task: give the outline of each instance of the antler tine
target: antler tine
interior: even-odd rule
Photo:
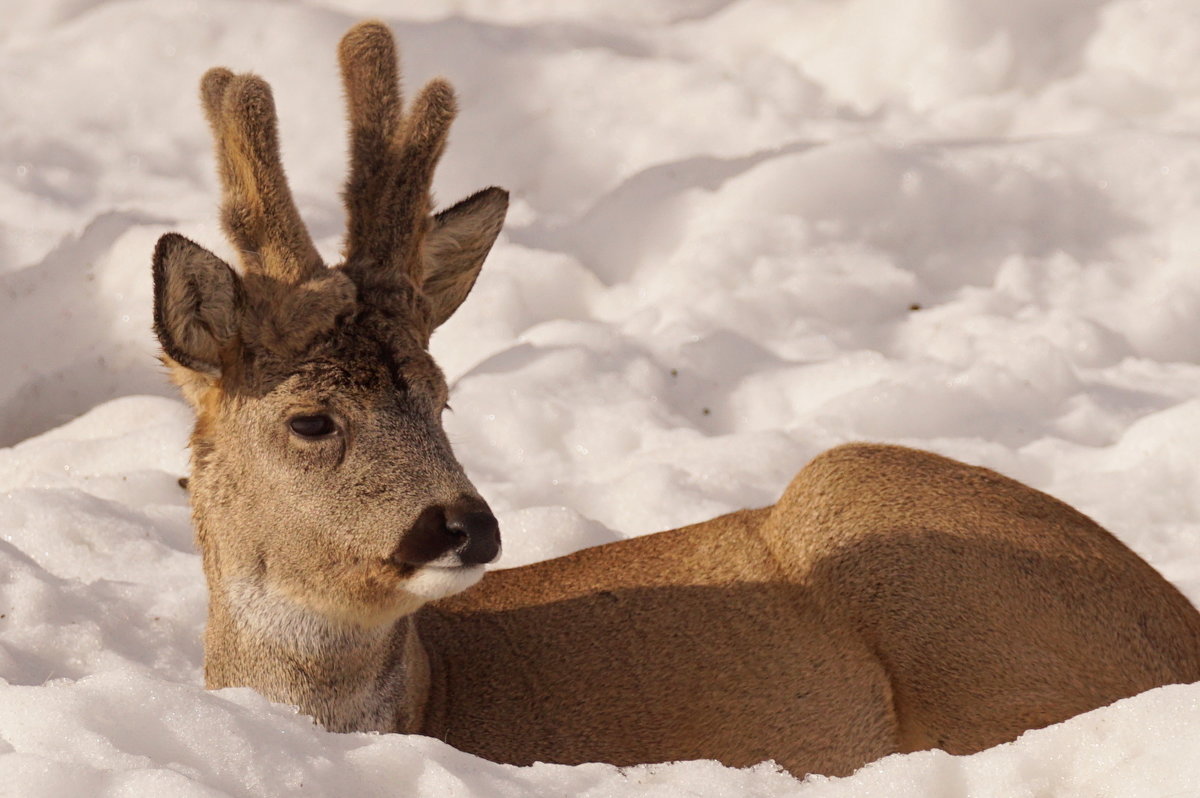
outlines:
[[[398,64],[393,36],[382,22],[362,22],[344,36],[339,51],[349,112],[351,151],[351,166],[344,196],[350,221],[346,248],[347,264],[353,269],[368,266],[421,281],[420,243],[428,222],[433,171],[442,152],[457,107],[452,89],[445,80],[433,80],[421,90],[407,116],[402,113]]]
[[[390,205],[396,239],[391,267],[420,281],[424,267],[420,252],[421,239],[426,231],[432,203],[430,194],[435,168],[444,150],[451,124],[457,113],[457,103],[452,87],[443,79],[434,79],[427,84],[417,96],[405,121],[402,137],[398,136],[392,146],[402,151],[400,172],[395,179]]]
[[[254,75],[235,75],[227,69],[217,68],[206,73],[201,82],[201,98],[214,136],[219,173],[223,187],[222,222],[227,234],[239,252],[247,273],[259,273],[290,284],[298,283],[323,271],[325,267],[296,209],[280,159],[275,108],[271,90],[266,82]]]
[[[207,71],[202,78],[200,87],[202,105],[207,119],[216,139],[217,147],[221,145],[221,140],[219,136],[220,124],[220,114],[225,91],[234,75],[228,68],[218,67]]]
[[[373,233],[378,224],[377,213],[388,185],[397,168],[390,144],[400,126],[402,99],[396,50],[391,33],[382,22],[368,21],[355,26],[345,34],[339,45],[339,58],[348,110],[350,133],[350,168],[344,192],[348,216],[346,254],[347,263],[386,259],[388,253],[371,251]]]

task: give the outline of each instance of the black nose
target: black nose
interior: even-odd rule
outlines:
[[[485,503],[480,500],[476,503],[479,508],[474,508],[469,504],[454,503],[445,509],[445,526],[449,534],[462,541],[462,546],[456,552],[464,565],[474,565],[490,563],[497,557],[500,547],[500,534],[497,520]]]
[[[448,564],[479,565],[492,562],[500,551],[500,536],[498,522],[485,502],[475,497],[464,496],[447,505],[431,505],[420,514],[409,531],[405,533],[392,558],[406,565],[420,566],[442,559]]]

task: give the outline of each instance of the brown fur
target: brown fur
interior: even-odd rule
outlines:
[[[770,756],[794,773],[844,774],[883,754],[937,747],[955,753],[971,753],[1161,684],[1200,680],[1200,616],[1180,593],[1111,535],[1063,503],[993,472],[902,447],[856,444],[825,452],[801,471],[775,506],[592,549],[536,565],[491,573],[474,589],[421,610],[417,625],[435,663],[426,732],[488,757],[514,763],[607,761],[620,764],[702,756],[744,766]]]
[[[450,87],[435,80],[402,115],[394,46],[385,26],[368,22],[349,31],[340,48],[352,132],[346,265],[327,270],[315,257],[282,177],[269,90],[260,79],[213,69],[201,91],[217,142],[226,230],[244,256],[241,275],[193,242],[169,233],[154,252],[155,328],[173,377],[197,412],[189,487],[210,597],[205,669],[209,687],[248,685],[313,715],[330,729],[423,732],[500,762],[629,763],[709,757],[736,766],[773,758],[793,773],[844,774],[884,754],[936,747],[963,754],[1157,685],[1200,679],[1200,616],[1176,590],[1102,528],[1062,503],[998,474],[911,449],[861,444],[834,449],[805,466],[776,505],[486,576],[478,587],[446,599],[478,576],[477,563],[441,541],[453,518],[491,518],[450,450],[439,420],[447,384],[426,350],[429,334],[464,301],[502,224],[508,195],[492,187],[431,218],[429,184],[454,111]],[[294,423],[316,417],[334,425],[328,434],[301,435]]]

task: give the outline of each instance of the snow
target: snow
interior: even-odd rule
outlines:
[[[1096,518],[1200,603],[1200,6],[1193,0],[659,0],[632,2],[310,0],[304,4],[223,0],[14,0],[0,29],[0,447],[0,548],[0,795],[822,796],[1151,796],[1200,793],[1200,686],[1164,687],[966,758],[931,752],[889,757],[847,778],[798,781],[766,765],[739,771],[703,761],[628,768],[494,765],[419,736],[330,734],[246,689],[204,692],[201,675],[205,590],[182,489],[190,417],[157,367],[150,327],[149,255],[159,234],[176,229],[229,257],[216,223],[216,185],[195,86],[203,69],[220,64],[265,75],[277,90],[285,163],[301,209],[327,259],[337,260],[344,147],[334,46],[344,29],[365,15],[385,18],[400,38],[410,88],[438,73],[457,84],[463,108],[436,183],[443,201],[495,183],[513,191],[511,218],[470,299],[432,343],[453,385],[447,428],[467,472],[501,517],[507,567],[772,501],[802,463],[831,445],[860,438],[910,444],[995,468],[1064,499]]]

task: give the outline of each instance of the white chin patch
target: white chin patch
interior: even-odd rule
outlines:
[[[437,600],[463,591],[477,583],[485,573],[485,569],[482,565],[472,566],[442,567],[427,565],[418,570],[402,587],[405,591],[417,597],[427,601]]]

